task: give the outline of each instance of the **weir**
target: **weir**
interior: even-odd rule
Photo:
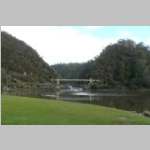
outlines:
[[[89,78],[91,79],[51,79],[51,81],[55,81],[56,83],[57,92],[56,93],[56,99],[59,99],[60,97],[60,83],[63,82],[89,82],[87,83],[92,84],[94,82],[99,82],[100,80]],[[89,96],[89,99],[92,100],[92,96]]]

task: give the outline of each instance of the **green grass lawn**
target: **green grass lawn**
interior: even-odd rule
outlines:
[[[150,118],[145,117],[137,114],[126,111],[105,107],[95,105],[78,103],[74,102],[67,102],[55,100],[50,100],[38,98],[21,97],[15,96],[2,96],[2,115],[1,119],[3,125],[55,125],[87,125],[116,124],[116,125],[121,124],[150,124]]]

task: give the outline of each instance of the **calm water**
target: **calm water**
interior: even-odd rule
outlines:
[[[86,92],[84,91],[63,93],[59,96],[67,100],[72,101],[76,101],[80,102],[93,104],[107,106],[122,109],[131,111],[135,111],[139,113],[144,111],[146,110],[150,110],[150,90],[144,91],[120,92],[112,91],[109,90],[103,91],[104,90],[97,92],[91,91],[93,92],[86,91]]]
[[[43,88],[35,88],[29,89],[31,88],[25,89],[13,89],[9,91],[9,94],[15,95],[30,96],[42,97],[53,98],[53,99],[57,98],[56,95],[58,96],[59,94],[59,99],[71,101],[78,101],[78,102],[94,104],[99,105],[112,107],[122,109],[131,111],[142,112],[146,110],[150,110],[150,90],[141,91],[122,91],[106,90],[92,91],[88,91],[84,90],[81,88],[75,88],[71,87],[70,89],[61,90],[57,90],[57,92],[51,89]]]

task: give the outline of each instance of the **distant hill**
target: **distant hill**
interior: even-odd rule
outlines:
[[[58,72],[60,78],[66,78],[70,79],[75,78],[80,78],[80,70],[83,68],[81,67],[85,65],[84,64],[76,63],[70,63],[66,64],[64,63],[60,63],[62,64],[57,64],[50,66],[53,68]]]
[[[92,75],[95,65],[95,62],[92,60],[89,61],[85,63],[64,63],[52,65],[51,67],[55,69],[61,78],[67,78],[71,79],[75,78],[73,79],[78,78],[84,78],[89,79]]]
[[[9,86],[23,86],[24,83],[46,82],[50,80],[50,78],[54,78],[56,77],[56,73],[55,70],[50,67],[39,55],[33,48],[27,45],[27,44],[20,40],[5,32],[1,32],[1,57],[2,77],[2,87],[6,85],[7,84],[9,84]]]

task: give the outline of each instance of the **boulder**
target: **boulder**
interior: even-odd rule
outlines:
[[[143,115],[149,117],[150,117],[150,111],[147,110],[143,112]]]

